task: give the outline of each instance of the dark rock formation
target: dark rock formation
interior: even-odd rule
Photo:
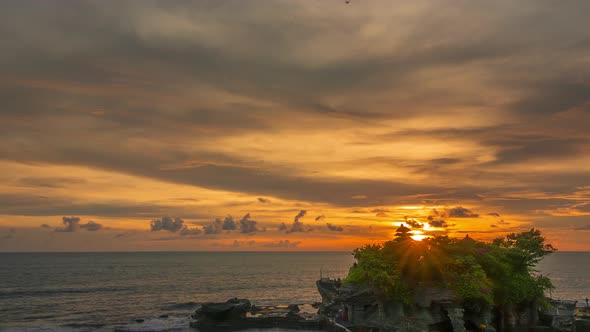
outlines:
[[[275,328],[306,330],[318,330],[322,325],[316,313],[303,310],[296,304],[276,306],[253,306],[248,299],[232,299],[228,301],[220,303],[205,303],[201,305],[191,317],[195,320],[190,323],[191,327],[199,328],[223,330],[233,330]]]
[[[512,306],[497,307],[493,313],[491,308],[465,307],[451,290],[444,288],[420,288],[410,303],[404,304],[398,301],[381,298],[372,288],[350,284],[342,284],[337,280],[321,279],[316,283],[323,300],[316,313],[315,306],[308,304],[299,305],[295,304],[274,306],[256,306],[246,299],[231,299],[226,302],[201,304],[192,317],[191,327],[205,329],[238,331],[236,330],[276,328],[302,330],[322,330],[332,332],[368,331],[375,330],[424,332],[428,331],[449,332],[459,332],[476,331],[495,332],[512,331],[590,332],[590,321],[574,319],[576,302],[572,301],[559,301],[547,299],[549,307],[541,309],[539,305],[534,303],[517,309]]]
[[[576,331],[575,327],[576,325],[575,319],[576,301],[561,301],[549,299],[546,299],[550,306],[550,307],[541,311],[539,318],[543,325],[551,327],[553,331],[564,332]]]
[[[575,327],[576,327],[575,331],[578,332],[590,332],[590,319],[577,319],[575,322]]]
[[[319,291],[323,298],[319,311],[320,315],[353,330],[369,330],[374,329],[394,331],[430,331],[449,332],[482,331],[488,332],[503,331],[529,331],[580,332],[575,330],[576,323],[582,326],[586,323],[577,323],[574,316],[575,301],[559,301],[548,299],[549,307],[541,310],[539,305],[533,303],[525,307],[503,307],[493,312],[494,308],[488,307],[475,308],[471,307],[464,308],[462,303],[451,290],[444,288],[422,288],[417,290],[412,303],[404,305],[398,301],[382,299],[369,287],[348,284],[340,285],[333,280],[323,279],[316,282]]]
[[[371,288],[349,284],[339,286],[336,281],[323,279],[316,282],[318,289],[323,298],[323,303],[320,309],[319,313],[329,319],[333,320],[341,325],[355,329],[364,329],[428,331],[432,330],[441,331],[465,331],[463,317],[463,309],[455,303],[455,295],[447,289],[425,288],[416,294],[413,306],[404,306],[401,302],[383,300]]]
[[[250,310],[252,306],[249,300],[245,299],[239,299],[235,298],[221,303],[204,303],[197,309],[192,317],[205,325],[216,325],[217,323],[234,321],[245,317]]]

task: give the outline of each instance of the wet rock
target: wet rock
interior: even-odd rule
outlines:
[[[192,316],[193,320],[189,326],[202,329],[210,329],[228,331],[234,331],[248,329],[260,329],[275,328],[305,330],[318,330],[320,325],[317,315],[315,313],[301,312],[299,305],[253,306],[249,300],[241,299],[233,299],[226,302],[218,303],[204,303]],[[305,305],[303,309],[308,309]]]
[[[196,310],[192,317],[203,324],[228,321],[238,320],[245,317],[250,310],[252,306],[251,302],[246,299],[239,299],[235,298],[221,303],[215,303],[211,302],[202,304],[201,307]]]

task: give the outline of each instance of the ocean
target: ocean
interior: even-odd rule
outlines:
[[[189,316],[200,301],[225,301],[231,297],[248,298],[258,305],[309,303],[321,300],[314,283],[320,277],[344,277],[353,261],[352,255],[347,252],[151,252],[143,253],[0,253],[0,332],[29,331],[188,331]],[[551,294],[554,298],[582,300],[590,295],[590,253],[558,252],[542,261],[538,269],[552,278],[557,288]]]

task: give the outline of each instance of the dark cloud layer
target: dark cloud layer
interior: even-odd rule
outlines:
[[[449,218],[478,218],[479,214],[460,205],[476,206],[501,213],[534,214],[561,209],[587,215],[590,171],[586,166],[590,147],[590,70],[588,64],[590,32],[587,25],[588,1],[576,0],[557,5],[539,0],[413,4],[391,1],[358,2],[349,7],[327,2],[187,2],[163,3],[143,2],[117,3],[111,1],[39,2],[25,0],[5,4],[0,12],[0,48],[9,51],[0,53],[0,120],[4,125],[0,135],[0,160],[25,165],[79,166],[180,184],[253,195],[249,200],[263,204],[292,200],[354,208],[371,207],[377,217],[390,218],[390,212],[378,206],[430,203],[453,207],[429,216],[431,226],[445,227]],[[86,216],[155,218],[176,212],[174,206],[126,201],[88,203],[45,194],[49,190],[86,185],[84,178],[18,175],[11,179],[12,186],[0,192],[0,210],[7,215],[44,216],[80,215]],[[309,153],[293,153],[294,163],[277,156],[282,135],[296,133],[298,137],[290,146],[312,148],[325,143],[328,132],[342,151],[350,151],[346,157],[329,155],[330,162],[320,162]],[[237,221],[228,217],[204,226],[205,235],[235,230],[249,234],[263,229],[250,217]],[[150,229],[197,235],[198,229],[187,229],[181,219],[154,219]],[[59,231],[100,230],[99,224],[72,219],[64,219]],[[307,231],[300,216],[280,229],[289,232]],[[330,173],[324,168],[344,165]],[[35,195],[20,193],[33,187]],[[187,211],[186,218],[196,217],[195,212]],[[228,148],[247,141],[251,145]]]

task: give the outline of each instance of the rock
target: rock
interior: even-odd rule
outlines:
[[[235,298],[221,303],[203,303],[195,312],[192,317],[201,322],[216,322],[238,320],[245,317],[247,312],[249,312],[252,306],[250,301],[246,299],[239,299]]]
[[[316,285],[320,294],[322,298],[322,303],[327,304],[331,303],[336,295],[340,287],[339,283],[335,280],[324,278],[316,281]]]
[[[590,319],[577,319],[575,322],[576,330],[574,331],[579,332],[590,332]]]
[[[136,319],[135,322],[140,323],[142,323],[146,320],[142,319]]]
[[[191,317],[196,320],[190,323],[191,327],[203,330],[234,331],[249,329],[267,329],[274,328],[296,330],[318,330],[320,326],[320,322],[316,314],[305,312],[300,312],[301,308],[297,304],[288,305],[266,306],[253,306],[248,299],[233,299],[226,302],[216,303],[204,303]]]
[[[550,299],[546,299],[550,306],[549,308],[541,311],[539,317],[543,325],[551,327],[554,331],[565,332],[576,331],[575,309],[577,301],[562,301]]]
[[[158,317],[160,318],[169,318],[169,315],[167,314],[163,314]]]

